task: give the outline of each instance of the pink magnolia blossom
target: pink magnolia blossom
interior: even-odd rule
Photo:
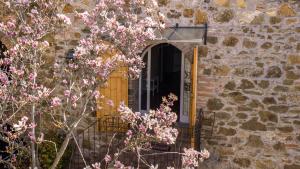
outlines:
[[[147,143],[139,140],[148,140],[144,138],[153,139],[166,144],[174,144],[178,135],[178,130],[175,128],[173,126],[177,119],[176,113],[172,112],[169,106],[174,104],[172,103],[177,100],[177,97],[172,94],[170,94],[168,98],[164,98],[162,103],[160,107],[156,110],[151,110],[143,116],[140,115],[140,113],[133,113],[129,108],[124,105],[120,105],[119,111],[121,115],[121,119],[131,124],[131,130],[126,133],[133,133],[132,130],[135,130],[134,133],[140,133],[137,135],[127,134],[127,138],[125,139],[125,143],[128,144],[131,142],[138,142],[142,146]]]
[[[54,97],[53,99],[52,97],[51,106],[53,107],[57,107],[61,105],[62,103],[61,99],[58,97]]]
[[[109,106],[113,107],[114,106],[114,102],[112,100],[108,100],[107,103]]]
[[[205,149],[200,152],[197,151],[191,148],[187,149],[185,147],[184,152],[182,158],[182,164],[183,168],[189,169],[198,167],[199,163],[200,162],[201,162],[205,159],[209,158],[210,155],[208,151]]]
[[[65,96],[68,97],[70,96],[71,92],[70,90],[65,90],[64,93]]]
[[[114,165],[115,168],[118,169],[124,169],[125,167],[126,166],[119,161],[116,161]]]
[[[7,76],[6,73],[2,72],[0,72],[0,85],[7,85],[9,81]]]
[[[96,100],[97,99],[100,97],[100,92],[97,90],[93,92],[93,94]]]
[[[105,155],[105,158],[104,159],[106,163],[110,162],[112,159],[110,155]]]

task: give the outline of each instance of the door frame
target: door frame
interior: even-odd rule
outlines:
[[[180,117],[179,122],[184,123],[189,123],[189,111],[187,115],[188,116],[184,116],[183,111],[183,107],[184,81],[184,65],[185,67],[184,59],[185,61],[184,53],[180,49],[175,46],[171,44],[169,44],[177,48],[181,53],[181,66],[180,92],[180,98],[179,102],[180,108]],[[150,85],[151,67],[151,50],[154,46],[162,44],[163,43],[157,43],[148,47],[142,52],[141,57],[144,58],[146,53],[148,54],[147,65],[147,108],[146,112],[149,111],[150,107]],[[141,84],[141,76],[139,79],[139,111],[143,114],[145,110],[141,110],[141,91],[142,93]]]

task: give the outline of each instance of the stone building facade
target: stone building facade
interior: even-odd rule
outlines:
[[[177,23],[184,26],[195,26],[208,23],[208,44],[199,43],[199,53],[197,97],[197,108],[216,112],[216,121],[215,132],[212,139],[206,141],[205,147],[209,149],[213,155],[222,161],[228,162],[219,168],[232,168],[283,169],[296,169],[300,168],[300,87],[300,1],[292,0],[214,0],[158,0],[161,11],[167,16],[167,25],[173,26]],[[196,44],[172,44],[188,54],[187,46],[191,46]],[[137,98],[132,98],[133,103]],[[211,166],[216,169],[216,164]]]
[[[208,39],[208,45],[200,47],[200,55],[198,69],[198,90],[197,107],[216,112],[216,126],[214,137],[207,141],[206,145],[212,152],[218,154],[221,160],[228,160],[231,166],[238,168],[257,168],[261,169],[274,168],[293,169],[300,168],[300,108],[299,104],[300,66],[300,1],[244,0],[203,0],[199,1],[185,0],[159,0],[159,5],[171,23],[179,23],[185,25],[195,25],[207,22],[209,26]]]
[[[167,25],[174,25],[178,23],[184,26],[195,26],[208,23],[208,32],[207,45],[199,44],[197,107],[216,112],[215,132],[211,140],[206,140],[204,146],[216,157],[234,168],[281,169],[300,169],[300,0],[158,0],[159,7],[167,19]],[[71,17],[75,25],[65,32],[60,32],[55,35],[46,38],[56,48],[51,51],[64,58],[66,51],[76,46],[80,38],[88,35],[89,31],[73,15],[74,11],[82,12],[89,9],[96,2],[93,0],[76,0],[71,4],[67,4],[62,11]],[[129,104],[134,105],[137,93],[133,90],[137,84],[130,81]],[[184,45],[173,44],[187,54],[191,51]],[[55,62],[54,58],[49,58],[49,65]],[[226,168],[225,165],[219,168]]]

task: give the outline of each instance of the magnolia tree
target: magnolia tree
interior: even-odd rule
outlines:
[[[4,54],[0,61],[1,66],[0,77],[0,111],[3,139],[9,144],[6,149],[7,154],[5,159],[2,158],[2,163],[6,163],[6,165],[11,165],[17,152],[20,147],[19,138],[24,132],[30,130],[28,134],[31,140],[31,151],[33,168],[36,166],[36,132],[35,128],[37,123],[36,118],[42,109],[41,105],[47,102],[53,89],[43,86],[43,77],[39,77],[41,69],[44,63],[44,57],[46,52],[49,47],[49,43],[43,39],[47,34],[52,33],[58,29],[63,28],[63,24],[70,24],[70,20],[57,12],[59,6],[63,3],[60,1],[36,0],[1,0],[1,5],[7,10],[7,14],[0,23],[0,31],[6,38],[10,44],[9,48]],[[19,122],[14,124],[12,130],[9,126],[23,115]],[[30,122],[28,121],[30,117]]]
[[[6,7],[9,14],[0,24],[0,32],[4,34],[9,41],[10,45],[6,52],[4,57],[0,59],[1,68],[0,73],[0,112],[3,137],[8,144],[5,152],[9,154],[7,158],[0,161],[9,166],[13,166],[17,150],[26,147],[19,144],[21,135],[29,136],[31,145],[32,168],[39,167],[39,162],[37,156],[36,145],[45,140],[39,121],[44,117],[49,117],[45,123],[53,123],[66,134],[63,142],[58,149],[51,169],[56,168],[72,138],[74,138],[74,132],[82,120],[90,115],[93,110],[102,108],[95,103],[105,99],[104,95],[99,92],[99,87],[104,85],[112,72],[121,67],[128,67],[126,76],[137,79],[144,65],[140,56],[141,50],[145,48],[148,41],[155,38],[153,27],[164,29],[163,16],[158,11],[157,3],[153,0],[101,0],[92,10],[75,14],[90,31],[89,35],[80,40],[79,44],[75,49],[74,57],[68,61],[63,60],[54,55],[56,62],[53,66],[55,70],[53,78],[54,86],[46,86],[44,78],[41,74],[49,50],[51,47],[44,37],[52,33],[64,31],[64,27],[73,26],[69,18],[59,12],[65,2],[61,0],[1,0],[0,3]],[[149,149],[150,141],[157,141],[168,144],[174,144],[178,133],[176,129],[172,127],[177,118],[175,113],[171,112],[170,107],[176,99],[172,94],[169,98],[165,98],[160,108],[153,110],[143,117],[138,113],[134,113],[124,105],[120,105],[120,113],[123,120],[130,123],[131,127],[125,140],[125,149],[138,153],[142,150]],[[208,157],[208,151],[200,152],[190,149],[186,149],[183,158],[183,167],[195,167],[199,160]],[[126,168],[116,157],[106,156],[105,161],[117,168]],[[143,15],[136,14],[140,9],[144,11]],[[99,163],[91,165],[95,168],[100,168]],[[5,126],[13,124],[12,130]]]

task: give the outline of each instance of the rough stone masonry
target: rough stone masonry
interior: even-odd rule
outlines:
[[[209,27],[208,38],[208,45],[200,46],[199,55],[197,108],[202,108],[216,112],[216,123],[214,137],[206,142],[204,147],[208,148],[214,156],[218,156],[221,162],[226,161],[226,165],[236,168],[279,169],[300,169],[300,53],[300,0],[294,0],[170,0],[158,0],[159,8],[167,16],[167,25],[174,25],[178,23],[185,26],[193,26],[208,23]],[[55,43],[57,53],[63,53],[77,44],[79,39],[90,32],[77,22],[77,18],[73,16],[74,11],[80,11],[88,10],[95,1],[83,0],[65,5],[63,12],[72,17],[78,27],[72,27],[69,31],[55,37],[58,42]],[[129,103],[136,102],[136,91],[130,89]],[[137,83],[132,83],[130,88],[135,88]],[[222,163],[220,168],[227,168]]]
[[[200,47],[198,77],[198,101],[197,107],[215,111],[217,119],[214,137],[206,142],[205,147],[209,148],[211,152],[218,154],[221,161],[227,161],[232,168],[283,169],[300,169],[300,0],[158,0],[160,7],[165,14],[170,25],[177,23],[181,25],[196,25],[205,23],[209,24],[208,45]]]
[[[300,169],[300,0],[158,0],[159,8],[167,16],[167,24],[172,25],[176,23],[186,26],[193,26],[205,23],[209,24],[208,45],[200,46],[198,72],[198,93],[197,108],[202,108],[216,112],[216,123],[214,136],[211,140],[206,140],[205,147],[222,161],[226,161],[230,168],[277,169]],[[78,44],[78,40],[90,32],[74,16],[74,11],[80,12],[91,9],[96,0],[77,0],[71,4],[67,4],[62,11],[71,17],[77,26],[72,28],[68,31],[48,36],[49,41],[55,48],[54,52],[64,58],[66,51]],[[49,64],[54,62],[53,58],[49,58]],[[222,163],[219,168],[227,168]]]
[[[300,1],[247,0],[174,1],[160,0],[159,4],[171,22],[195,25],[207,22],[209,24],[208,45],[201,47],[199,64],[198,85],[198,106],[216,112],[216,127],[214,137],[207,141],[206,147],[220,156],[221,161],[228,161],[233,168],[284,169],[300,169],[300,64]]]

